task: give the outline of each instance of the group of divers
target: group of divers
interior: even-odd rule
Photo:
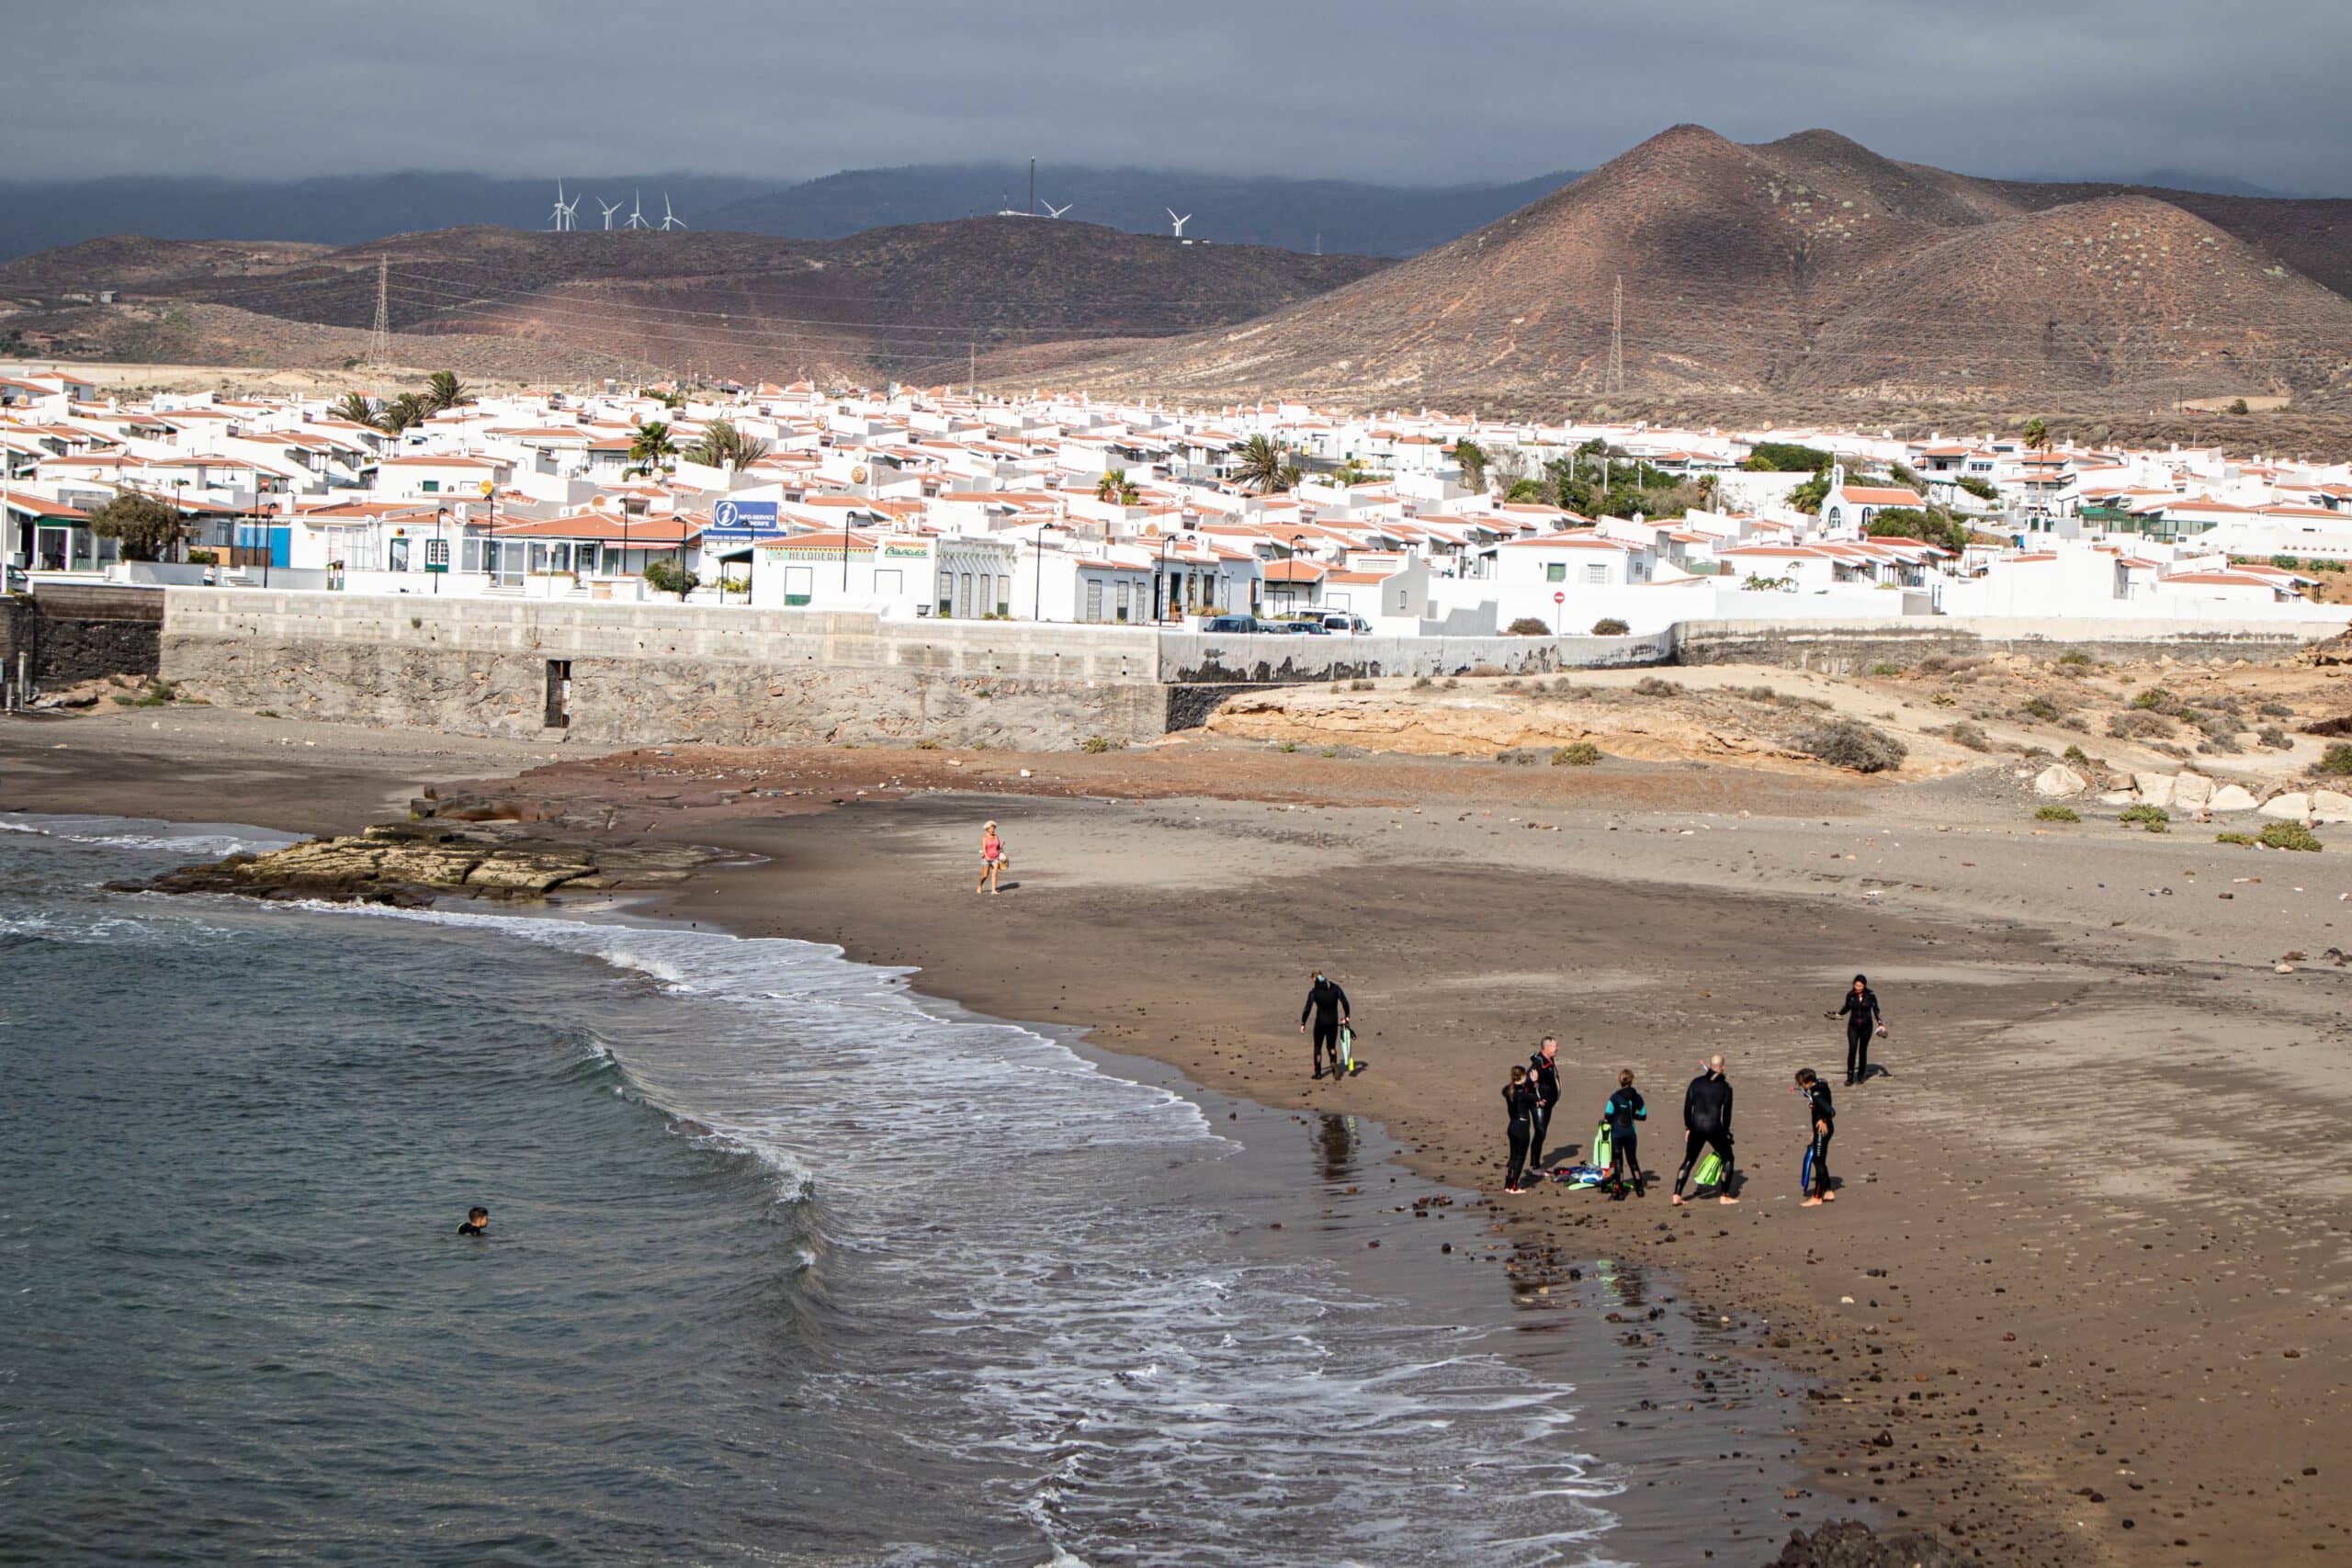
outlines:
[[[1679,1207],[1695,1170],[1700,1192],[1713,1187],[1720,1203],[1734,1204],[1733,1091],[1721,1055],[1714,1055],[1686,1088],[1682,1113],[1686,1149],[1672,1189],[1671,1202]],[[1500,1092],[1506,1107],[1509,1155],[1505,1193],[1522,1194],[1526,1178],[1543,1179],[1549,1125],[1562,1095],[1557,1070],[1558,1037],[1546,1033],[1526,1066],[1513,1066]],[[1597,1170],[1575,1167],[1614,1201],[1643,1194],[1646,1179],[1639,1161],[1639,1130],[1647,1110],[1631,1070],[1625,1069],[1603,1107],[1592,1153]],[[1323,1077],[1327,1052],[1335,1078],[1355,1069],[1346,992],[1318,970],[1314,975],[1300,1020],[1301,1032],[1313,1032],[1314,1077]],[[1830,1088],[1812,1068],[1797,1069],[1792,1089],[1805,1103],[1810,1141],[1800,1166],[1805,1208],[1836,1201],[1826,1159],[1837,1117]],[[1847,1039],[1846,1087],[1867,1080],[1871,1042],[1887,1032],[1887,1022],[1866,976],[1857,974],[1837,1010],[1824,1016],[1845,1021]]]

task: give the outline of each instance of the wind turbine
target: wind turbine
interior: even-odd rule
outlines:
[[[1172,209],[1165,209],[1172,221],[1176,239],[1182,240],[1185,224],[1190,221],[1193,215],[1189,214],[1180,216],[1174,213]]]
[[[1071,210],[1075,204],[1066,204],[1057,208],[1048,200],[1043,204],[1050,219],[1061,219],[1068,211]]]
[[[634,230],[645,229],[650,226],[641,214],[641,192],[633,194],[633,204],[631,211],[624,225],[624,229]]]
[[[603,218],[603,230],[609,231],[613,228],[613,217],[619,209],[619,203],[606,204],[597,197],[597,203],[602,210]]]
[[[566,205],[562,183],[560,177],[558,193],[553,210],[553,231],[564,231],[571,227],[571,209]]]
[[[665,191],[663,199],[664,203],[664,218],[659,227],[665,231],[673,229],[684,230],[687,226],[680,220],[676,219],[671,209],[670,199]]]
[[[562,227],[563,231],[577,231],[576,214],[578,206],[584,197],[584,192],[582,197],[572,197],[569,203],[564,207]]]

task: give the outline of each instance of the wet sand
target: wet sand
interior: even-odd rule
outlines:
[[[1738,1088],[1743,1203],[1668,1210],[1662,1193],[1620,1205],[1556,1189],[1496,1202],[1504,1246],[1436,1255],[1563,1325],[1623,1336],[1592,1297],[1563,1302],[1566,1273],[1605,1258],[1676,1280],[1677,1311],[1733,1319],[1724,1338],[1763,1380],[1755,1431],[1796,1427],[1807,1472],[1782,1506],[1807,1526],[1860,1506],[1997,1562],[2230,1563],[2352,1550],[2331,1463],[2352,1450],[2344,1403],[2346,1176],[2335,1150],[2352,1087],[2341,1016],[2347,980],[2324,953],[2352,936],[2352,842],[2317,857],[2258,852],[2100,824],[2037,831],[2030,807],[1939,787],[1860,788],[1614,764],[1573,780],[1479,763],[1354,761],[1201,748],[1104,759],[924,753],[650,754],[537,774],[527,787],[606,802],[617,830],[729,846],[767,858],[690,884],[673,910],[741,931],[838,942],[855,958],[921,966],[920,987],[992,1014],[1088,1028],[1102,1045],[1169,1062],[1209,1091],[1385,1123],[1422,1174],[1499,1191],[1501,1078],[1547,1027],[1564,1034],[1564,1100],[1553,1145],[1580,1146],[1620,1066],[1634,1068],[1653,1109],[1645,1162],[1671,1177],[1682,1084],[1703,1054],[1723,1051]],[[1837,1205],[1796,1207],[1804,1116],[1785,1088],[1796,1065],[1840,1076],[1840,1031],[1821,1017],[1856,968],[1871,971],[1894,1026],[1869,1087],[1838,1090]],[[1295,1019],[1308,968],[1323,964],[1350,989],[1368,1070],[1345,1083],[1310,1083]],[[495,758],[364,759],[326,747],[346,803],[402,789],[413,772],[489,774]],[[13,726],[0,728],[0,804],[88,811],[72,773],[28,778]],[[1000,819],[1016,864],[1003,897],[971,893],[979,822]],[[151,800],[137,814],[254,818],[239,805],[177,784],[179,812]],[[126,750],[115,786],[135,795],[141,761]],[[260,766],[225,741],[220,769]]]

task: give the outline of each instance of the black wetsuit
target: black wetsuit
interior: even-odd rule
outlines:
[[[1683,1117],[1686,1132],[1686,1153],[1676,1179],[1674,1192],[1680,1194],[1703,1148],[1712,1145],[1722,1159],[1724,1168],[1723,1187],[1727,1190],[1731,1181],[1733,1164],[1732,1127],[1733,1090],[1727,1077],[1712,1070],[1692,1079],[1686,1091]]]
[[[458,1235],[479,1236],[486,1235],[486,1224],[478,1224],[469,1220],[460,1224],[458,1232]]]
[[[1829,1183],[1826,1155],[1835,1129],[1835,1111],[1829,1088],[1826,1081],[1817,1081],[1804,1090],[1808,1105],[1808,1129],[1810,1134],[1811,1181],[1805,1195],[1809,1197],[1819,1196],[1828,1191]]]
[[[1638,1122],[1645,1119],[1645,1105],[1638,1090],[1629,1086],[1618,1088],[1603,1109],[1610,1125],[1612,1156],[1609,1181],[1622,1194],[1629,1179],[1637,1191],[1643,1179],[1638,1159]]]
[[[1301,1023],[1307,1023],[1311,1014],[1315,1067],[1319,1074],[1325,1049],[1329,1049],[1335,1072],[1339,1067],[1338,1036],[1342,1019],[1349,1015],[1348,998],[1343,989],[1329,979],[1318,977],[1311,987],[1302,1010]]]
[[[1847,1019],[1847,1059],[1846,1080],[1849,1085],[1860,1082],[1868,1077],[1868,1052],[1874,1030],[1881,1022],[1879,1003],[1874,991],[1866,987],[1859,997],[1849,988],[1839,1010],[1839,1015]]]
[[[1509,1119],[1508,1131],[1510,1153],[1506,1187],[1515,1189],[1520,1187],[1527,1163],[1527,1156],[1536,1109],[1540,1101],[1532,1083],[1522,1082],[1506,1087],[1502,1091]]]
[[[1531,1057],[1530,1075],[1536,1090],[1537,1105],[1533,1119],[1529,1165],[1539,1169],[1543,1164],[1549,1123],[1560,1095],[1555,1061],[1546,1062],[1540,1050]]]

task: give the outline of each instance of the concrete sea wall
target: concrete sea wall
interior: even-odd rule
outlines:
[[[1072,747],[1097,734],[1116,743],[1165,732],[1169,694],[1158,680],[1151,633],[1140,629],[977,622],[888,623],[863,615],[646,604],[575,604],[326,593],[167,590],[162,666],[166,676],[217,702],[306,716],[440,728],[468,735],[537,736],[560,729],[602,744],[695,740],[715,743],[905,743],[919,739],[1052,749]]]
[[[1548,674],[1566,670],[1643,666],[1671,662],[1676,645],[1673,630],[1641,637],[1431,637],[1247,635],[1166,632],[1159,638],[1159,675],[1170,682],[1287,683],[1385,676],[1462,675],[1483,670],[1514,675]]]

